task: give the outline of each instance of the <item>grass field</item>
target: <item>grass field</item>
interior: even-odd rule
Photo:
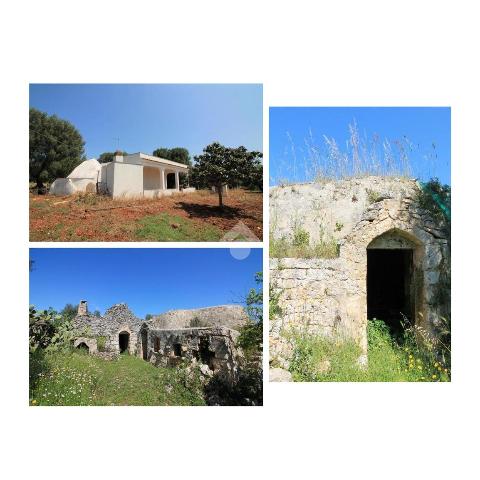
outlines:
[[[30,241],[218,241],[241,221],[261,242],[263,234],[263,210],[262,193],[237,189],[233,189],[224,198],[224,208],[218,207],[218,196],[207,191],[201,191],[164,197],[157,199],[118,200],[92,194],[87,194],[65,197],[30,194]]]
[[[30,405],[46,406],[51,405],[79,406],[88,405],[100,406],[135,405],[205,405],[202,388],[197,378],[190,378],[183,369],[161,368],[155,367],[141,359],[133,356],[123,355],[117,360],[106,360],[78,352],[66,353],[32,354],[30,361]]]

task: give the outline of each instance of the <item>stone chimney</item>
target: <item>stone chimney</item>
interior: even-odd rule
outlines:
[[[124,163],[123,162],[124,158],[123,157],[123,152],[122,152],[118,150],[114,153],[113,161],[116,162]]]
[[[82,300],[79,302],[77,315],[81,316],[88,315],[88,310],[87,301],[83,300]]]

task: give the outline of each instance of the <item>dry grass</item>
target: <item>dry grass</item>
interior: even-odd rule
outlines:
[[[165,222],[170,222],[172,233],[182,224],[186,231],[196,230],[196,235],[191,241],[203,240],[201,231],[205,231],[205,240],[212,240],[215,231],[219,239],[241,221],[261,240],[263,233],[263,202],[261,193],[236,189],[230,191],[224,198],[224,208],[218,207],[218,196],[207,191],[183,193],[156,199],[114,199],[104,196],[92,194],[83,194],[67,197],[56,197],[30,194],[30,241],[135,241],[150,240],[139,235],[142,226],[161,216],[164,224],[162,231],[165,231]],[[169,238],[156,238],[157,241],[169,241]]]

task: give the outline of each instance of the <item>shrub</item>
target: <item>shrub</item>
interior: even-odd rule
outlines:
[[[450,222],[451,196],[451,189],[449,185],[442,185],[438,179],[439,178],[434,178],[423,184],[422,183],[417,195],[417,200],[419,207],[427,211],[439,225],[449,228]]]
[[[367,327],[368,351],[368,366],[364,368],[360,367],[358,360],[362,352],[359,346],[348,340],[339,340],[303,333],[291,333],[290,337],[294,345],[294,352],[289,368],[295,381],[377,381],[394,382],[398,381],[425,382],[450,381],[450,372],[449,359],[443,360],[440,354],[440,340],[434,339],[427,335],[424,330],[417,326],[406,326],[403,335],[396,337],[392,335],[386,323],[381,320],[369,320]],[[442,348],[449,352],[449,345],[445,344]]]
[[[97,348],[99,352],[105,352],[106,342],[106,337],[104,336],[98,336],[96,340],[97,342]]]

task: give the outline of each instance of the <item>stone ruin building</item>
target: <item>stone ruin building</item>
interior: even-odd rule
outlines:
[[[74,341],[74,347],[87,349],[90,354],[112,359],[125,352],[140,357],[154,365],[177,366],[183,362],[198,363],[202,372],[209,377],[217,373],[234,379],[243,354],[235,344],[239,334],[238,329],[248,321],[248,317],[242,306],[228,305],[189,310],[170,311],[154,317],[147,321],[137,318],[130,310],[126,304],[117,304],[109,308],[102,317],[89,314],[86,301],[80,301],[78,308],[78,312],[73,322],[77,335]]]
[[[337,250],[335,258],[271,258],[270,263],[270,282],[283,313],[270,323],[270,358],[287,369],[293,348],[282,334],[290,329],[331,337],[353,338],[361,347],[364,353],[360,361],[367,362],[367,319],[377,318],[385,321],[393,331],[400,329],[405,318],[434,335],[440,317],[450,314],[450,245],[449,232],[438,225],[427,211],[420,209],[417,200],[421,186],[413,179],[371,176],[305,184],[275,187],[270,190],[270,212],[271,234],[274,239],[291,239],[296,228],[307,232],[311,244],[323,241],[336,243]]]

